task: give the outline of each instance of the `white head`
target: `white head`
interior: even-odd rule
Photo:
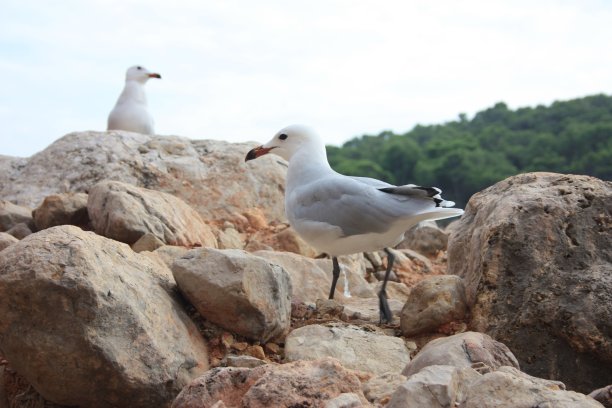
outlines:
[[[251,160],[271,152],[289,161],[294,154],[303,148],[307,148],[309,152],[314,154],[322,151],[325,155],[325,146],[323,141],[314,130],[306,126],[297,124],[288,126],[278,131],[270,141],[263,145],[253,149],[246,156],[245,161]]]
[[[126,73],[126,81],[135,81],[145,83],[151,78],[156,78],[161,79],[161,75],[157,73],[153,73],[149,71],[143,66],[137,65],[138,66],[133,66],[128,69]]]

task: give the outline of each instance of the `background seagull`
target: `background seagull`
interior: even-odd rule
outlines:
[[[117,101],[115,106],[109,115],[107,129],[110,130],[123,130],[147,134],[154,134],[154,121],[147,109],[147,101],[144,86],[150,78],[161,78],[160,74],[156,73],[152,73],[142,66],[134,66],[127,69],[125,84],[124,88]]]
[[[245,161],[254,159],[271,152],[285,159],[289,162],[285,191],[285,211],[290,224],[303,239],[317,250],[331,255],[333,263],[333,276],[329,299],[333,298],[340,271],[337,257],[341,255],[384,249],[388,256],[387,268],[379,297],[381,321],[390,322],[392,317],[386,297],[386,285],[395,259],[388,248],[393,247],[403,240],[405,231],[421,221],[442,219],[462,215],[464,210],[456,208],[447,208],[454,206],[454,202],[442,200],[439,188],[413,185],[395,186],[376,179],[341,175],[332,169],[328,163],[324,142],[312,129],[299,125],[291,125],[281,130],[267,143],[248,152]]]

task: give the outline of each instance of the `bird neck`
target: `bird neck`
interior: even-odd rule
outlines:
[[[119,98],[118,103],[122,103],[127,101],[139,103],[145,105],[147,104],[147,101],[143,83],[133,80],[127,80],[125,84],[124,88]]]
[[[295,183],[301,184],[309,180],[316,180],[328,173],[333,171],[328,162],[325,147],[321,146],[313,149],[300,149],[290,158],[287,176],[287,184],[289,185]]]

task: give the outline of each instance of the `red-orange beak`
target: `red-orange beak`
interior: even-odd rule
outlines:
[[[274,147],[266,148],[262,146],[257,147],[253,149],[248,152],[245,158],[245,162],[251,160],[255,159],[270,152]]]
[[[161,79],[161,75],[157,73],[150,73],[148,74],[149,78],[154,78]]]

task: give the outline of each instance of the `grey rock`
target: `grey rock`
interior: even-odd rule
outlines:
[[[370,379],[364,384],[362,389],[365,396],[370,403],[382,405],[384,400],[385,404],[394,392],[399,388],[401,384],[405,382],[407,378],[403,375],[396,373],[388,372],[374,377]]]
[[[408,337],[423,333],[435,331],[441,325],[454,321],[464,319],[468,311],[464,285],[461,278],[453,275],[444,275],[440,276],[432,276],[420,281],[411,289],[400,316],[402,334]]]
[[[612,383],[612,247],[612,183],[590,177],[549,173],[530,173],[511,177],[473,196],[467,206],[465,214],[454,227],[449,243],[449,273],[464,277],[468,301],[472,307],[469,328],[488,334],[510,347],[527,373],[539,377],[561,380],[571,388],[585,393]]]
[[[287,337],[285,341],[285,357],[287,361],[308,360],[316,360],[323,357],[332,357],[337,359],[347,368],[381,374],[388,372],[394,372],[399,373],[409,361],[410,357],[403,340],[379,333],[367,331],[356,326],[339,324],[330,326],[316,325],[309,325],[293,330]]]
[[[208,357],[205,343],[195,326],[177,303],[160,285],[159,277],[165,272],[156,271],[163,266],[135,253],[127,246],[72,226],[57,226],[31,235],[3,251],[0,264],[0,348],[15,370],[26,378],[46,399],[62,405],[89,407],[110,407],[121,406],[140,407],[163,406],[169,403],[184,385],[207,369]]]
[[[204,318],[231,332],[264,342],[285,335],[289,329],[291,310],[291,282],[288,274],[283,268],[242,250],[232,249],[221,250],[209,248],[192,249],[173,263],[172,270],[177,284],[182,292]]]
[[[164,243],[171,245],[216,247],[217,243],[211,229],[201,218],[198,213],[181,200],[169,194],[137,187],[132,185],[116,181],[102,181],[94,186],[89,193],[88,204],[88,211],[94,230],[99,234],[131,245],[147,233],[153,234]]]
[[[608,386],[595,390],[588,394],[592,398],[600,403],[606,408],[612,408],[612,385],[608,385]]]
[[[17,224],[16,224],[8,230],[7,229],[6,233],[11,235],[20,240],[26,237],[31,234],[32,234],[32,231],[28,224],[24,223],[19,223]]]
[[[470,367],[475,363],[483,363],[494,369],[504,365],[519,368],[518,363],[512,353],[505,345],[494,340],[489,336],[485,334],[474,332],[466,332],[447,337],[436,339],[427,343],[408,365],[403,369],[402,374],[408,377],[418,372],[425,367],[432,365],[449,365],[457,367]]]
[[[354,408],[363,407],[362,397],[355,393],[343,393],[328,401],[324,403],[324,408]]]
[[[4,232],[0,232],[0,251],[17,242],[19,242],[19,240],[13,236],[9,234]]]
[[[275,157],[263,157],[258,160],[245,163],[244,158],[247,152],[254,147],[255,143],[228,143],[223,141],[195,140],[174,136],[154,136],[118,131],[100,132],[86,131],[71,133],[57,140],[43,151],[27,159],[0,156],[0,196],[17,204],[35,207],[48,195],[67,192],[87,192],[94,184],[107,179],[120,181],[137,186],[169,193],[185,201],[206,220],[228,219],[251,208],[261,208],[269,221],[284,221],[284,180],[287,167],[282,159]]]
[[[18,224],[24,223],[28,225],[33,225],[32,210],[29,208],[19,205],[17,205],[9,201],[4,200],[0,200],[0,232],[6,232]],[[7,156],[0,156],[0,158]]]

